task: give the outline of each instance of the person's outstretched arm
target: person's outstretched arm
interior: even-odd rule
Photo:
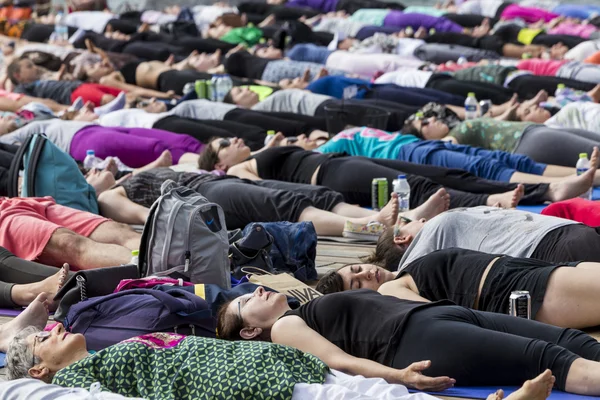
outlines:
[[[361,375],[368,378],[373,377],[383,378],[389,383],[397,383],[422,390],[441,391],[451,387],[456,381],[448,377],[438,377],[434,378],[423,375],[422,371],[430,366],[430,361],[423,361],[414,363],[402,370],[391,368],[370,360],[351,356],[309,327],[299,316],[285,316],[276,322],[271,331],[271,338],[274,343],[287,345],[317,356],[331,368],[354,375]]]
[[[384,283],[377,291],[383,295],[387,295],[396,297],[400,299],[423,302],[430,302],[430,300],[423,297],[418,294],[418,292],[413,291],[403,277],[389,282]]]
[[[101,215],[118,222],[129,224],[144,224],[147,220],[149,209],[133,202],[128,198],[124,188],[121,186],[101,193],[98,197],[98,202]]]

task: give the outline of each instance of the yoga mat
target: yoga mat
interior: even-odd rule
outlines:
[[[0,368],[6,367],[5,366],[5,358],[6,354],[1,352],[0,353]]]
[[[455,388],[448,389],[442,392],[424,392],[436,396],[442,396],[463,398],[486,399],[488,395],[497,391],[500,387],[453,387]],[[597,397],[577,395],[555,390],[554,389],[548,399],[553,400],[574,400],[599,399]],[[513,387],[502,387],[505,393],[505,398],[510,394],[519,388]],[[410,392],[418,392],[420,391],[409,389]]]
[[[15,317],[19,315],[23,310],[23,309],[4,308],[0,308],[0,316],[13,317]]]

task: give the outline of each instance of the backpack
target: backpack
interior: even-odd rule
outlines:
[[[139,255],[140,276],[163,276],[178,273],[173,277],[181,277],[194,283],[215,284],[225,288],[231,287],[228,253],[229,245],[223,210],[219,205],[210,202],[197,192],[187,187],[179,186],[172,180],[166,180],[161,187],[161,195],[152,206],[142,233]]]
[[[35,134],[28,138],[20,147],[12,161],[9,171],[7,191],[9,197],[40,197],[51,196],[58,204],[83,211],[98,214],[99,212],[96,193],[94,188],[88,184],[85,178],[80,171],[75,161],[71,156],[60,149],[43,134]],[[18,183],[20,170],[24,171],[20,195]]]
[[[181,334],[215,338],[216,323],[209,305],[205,300],[189,292],[175,289],[165,292],[149,289],[133,289],[104,296],[96,297],[76,304],[71,307],[64,321],[64,325],[71,333],[80,333],[85,335],[88,349],[97,351],[133,337],[154,332],[175,332]]]

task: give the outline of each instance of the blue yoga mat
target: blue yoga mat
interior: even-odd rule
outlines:
[[[488,395],[497,391],[500,387],[455,387],[442,392],[424,392],[436,396],[442,396],[463,398],[486,399]],[[577,395],[555,390],[553,390],[549,398],[551,400],[574,400],[599,399],[597,397]],[[505,398],[510,394],[518,389],[517,387],[502,387],[505,393]],[[415,390],[409,390],[412,392],[419,392]]]
[[[6,367],[5,366],[5,358],[6,354],[1,352],[0,353],[0,368]]]
[[[545,205],[536,205],[532,206],[517,206],[517,209],[534,213],[541,213],[541,211],[547,206]],[[592,199],[595,200],[600,200],[600,187],[596,188],[594,188],[592,195]]]

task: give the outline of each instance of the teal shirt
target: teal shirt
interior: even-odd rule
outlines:
[[[346,129],[335,136],[325,144],[315,150],[324,153],[346,153],[353,156],[363,156],[372,158],[393,159],[397,159],[400,148],[404,145],[420,141],[418,138],[412,135],[405,135],[397,133],[390,133],[385,131],[364,127]]]
[[[427,6],[408,6],[410,7],[406,7],[403,11],[405,13],[417,13],[424,14],[436,17],[440,17],[448,13],[447,12],[446,10],[445,10]]]

